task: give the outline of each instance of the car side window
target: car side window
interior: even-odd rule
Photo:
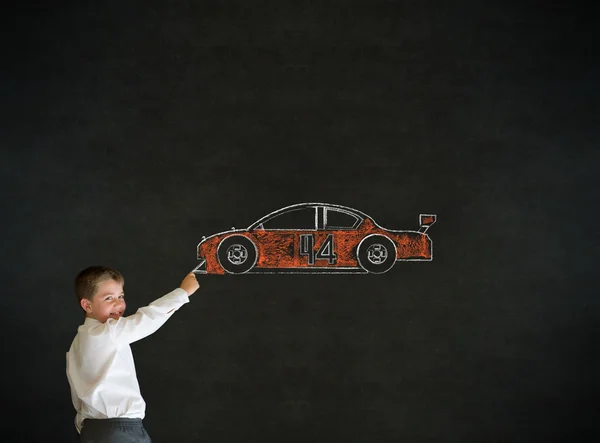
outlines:
[[[262,223],[262,225],[266,230],[273,229],[291,229],[316,230],[316,208],[303,208],[289,211],[276,216]]]
[[[325,214],[325,229],[352,229],[357,227],[360,221],[360,219],[353,215],[346,212],[331,209],[327,208]]]

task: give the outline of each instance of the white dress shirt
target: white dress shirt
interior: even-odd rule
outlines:
[[[81,325],[66,355],[66,371],[71,390],[72,401],[76,411],[75,424],[77,431],[81,433],[82,421],[87,418],[113,418],[118,417],[145,418],[145,402],[141,396],[130,344],[153,333],[163,325],[178,308],[190,301],[187,292],[180,287],[140,309],[133,315],[116,319],[109,318],[104,324],[86,316],[85,323]]]

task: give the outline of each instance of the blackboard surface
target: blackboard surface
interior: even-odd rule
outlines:
[[[599,307],[595,271],[597,261],[598,69],[592,15],[582,7],[533,2],[248,2],[108,2],[18,3],[3,14],[2,127],[3,285],[3,441],[77,441],[65,369],[65,354],[83,318],[71,286],[77,271],[96,263],[123,271],[129,313],[176,287],[196,263],[196,246],[202,237],[234,227],[245,227],[269,212],[298,202],[321,201],[358,208],[389,229],[417,229],[419,213],[437,213],[438,221],[429,231],[435,249],[433,262],[400,263],[384,275],[281,275],[199,276],[201,288],[163,328],[133,346],[141,389],[148,405],[144,422],[154,442],[598,442]]]

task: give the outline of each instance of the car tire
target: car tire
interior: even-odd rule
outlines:
[[[235,235],[228,237],[221,241],[217,249],[217,256],[220,264],[225,271],[232,274],[242,274],[247,272],[255,266],[257,259],[257,250],[255,245],[251,240],[244,236]]]
[[[385,273],[391,269],[395,263],[396,259],[396,248],[394,242],[387,237],[380,235],[370,235],[363,239],[359,245],[357,251],[357,257],[359,265],[366,271],[370,273],[377,274]]]

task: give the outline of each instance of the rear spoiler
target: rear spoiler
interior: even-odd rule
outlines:
[[[420,227],[418,231],[419,232],[421,233],[425,233],[436,221],[436,215],[434,214],[420,214],[419,220],[420,222]]]

